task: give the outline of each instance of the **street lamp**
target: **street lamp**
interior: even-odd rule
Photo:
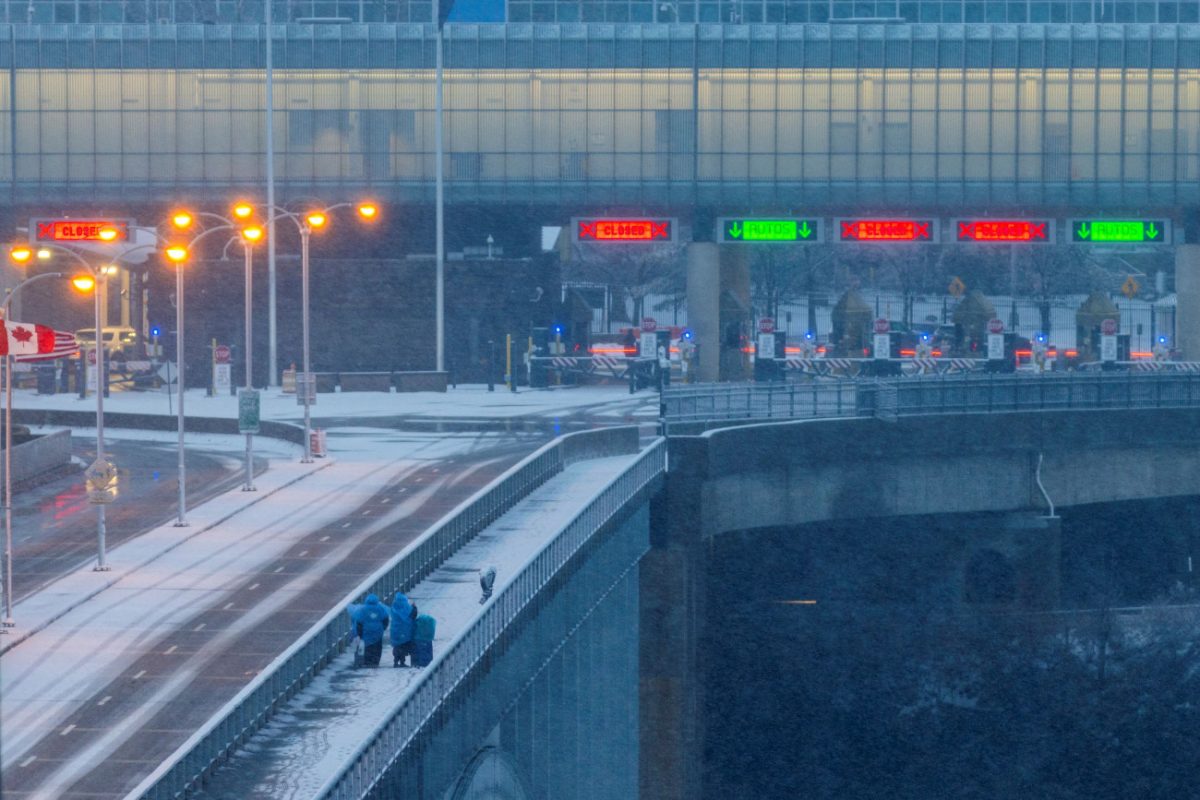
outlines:
[[[244,320],[245,354],[245,394],[250,397],[253,391],[252,382],[252,262],[253,246],[263,239],[264,229],[257,225],[248,225],[240,231],[245,261],[245,316]],[[256,491],[253,482],[253,433],[246,431],[246,477],[242,491]],[[248,219],[252,210],[247,204],[239,204],[234,210],[234,215],[240,219]],[[241,403],[239,398],[239,417]]]
[[[185,414],[184,409],[185,393],[184,322],[184,263],[188,256],[188,248],[182,245],[170,245],[165,250],[166,257],[175,265],[176,279],[176,326],[177,378],[179,387],[177,410],[177,431],[178,513],[174,527],[186,527],[186,474],[185,451]],[[178,213],[172,217],[172,224],[178,229],[185,229],[191,225],[191,216],[183,213]]]
[[[110,488],[113,470],[106,462],[104,451],[104,421],[103,410],[104,384],[106,372],[104,336],[101,321],[101,298],[100,285],[106,273],[106,265],[93,265],[73,249],[53,244],[44,244],[41,248],[65,254],[75,260],[86,272],[72,278],[72,285],[80,292],[92,292],[94,301],[94,318],[96,349],[96,413],[97,443],[95,463],[89,469],[90,474],[95,467],[97,474],[104,476],[104,489]],[[94,501],[97,508],[97,525],[98,553],[95,571],[107,571],[111,568],[106,563],[106,518],[105,499]],[[10,257],[19,263],[27,262],[33,253],[30,247],[22,245],[9,249]],[[105,241],[115,241],[117,231],[106,227],[99,233]],[[113,233],[112,237],[104,237],[107,232]]]
[[[7,633],[7,629],[15,625],[12,613],[13,608],[12,569],[13,550],[12,537],[12,484],[11,480],[12,424],[12,393],[14,356],[7,354],[5,364],[4,468],[4,512],[5,532],[4,551],[5,573],[3,582],[5,611],[0,633]],[[10,290],[3,306],[3,318],[6,324],[10,319],[11,303],[17,292],[24,287],[39,280],[62,277],[62,273],[52,272],[36,275],[25,279]],[[12,258],[17,263],[24,266],[29,260],[28,248],[24,248],[24,259]]]
[[[301,463],[312,463],[311,438],[311,406],[313,386],[310,358],[310,236],[313,231],[322,229],[327,224],[329,216],[333,211],[354,205],[350,203],[340,203],[323,208],[310,210],[302,216],[279,207],[271,209],[270,221],[286,217],[297,225],[301,240],[302,288],[302,352],[303,380],[297,380],[297,390],[303,398],[304,414],[304,455]],[[374,203],[362,202],[356,205],[356,210],[360,218],[366,221],[374,221],[378,215],[378,208]]]

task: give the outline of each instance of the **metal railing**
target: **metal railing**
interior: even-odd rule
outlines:
[[[571,434],[557,439],[535,451],[441,519],[414,547],[403,552],[368,578],[321,619],[305,635],[273,661],[126,797],[156,800],[183,797],[218,764],[270,720],[282,704],[310,682],[335,656],[344,651],[350,640],[351,628],[344,608],[367,593],[387,594],[395,590],[409,591],[482,530],[573,461],[612,455],[614,451],[637,452],[638,428],[627,426]]]
[[[431,720],[442,702],[467,679],[470,673],[501,635],[575,554],[625,506],[666,471],[666,441],[661,439],[648,448],[633,465],[600,491],[558,534],[530,559],[516,577],[485,609],[472,625],[458,635],[422,674],[422,679],[413,692],[399,702],[385,721],[379,725],[348,760],[340,773],[330,778],[315,796],[340,800],[364,797],[409,744]]]
[[[1192,373],[1078,373],[1030,375],[969,374],[930,376],[900,380],[844,381],[804,384],[716,384],[664,390],[661,406],[663,429],[669,433],[672,425],[784,419],[867,417],[890,419],[905,415],[1134,408],[1184,408],[1200,406],[1200,374]]]

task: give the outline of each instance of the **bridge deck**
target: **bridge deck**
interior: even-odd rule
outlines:
[[[403,702],[426,673],[419,669],[391,669],[390,652],[386,645],[381,669],[352,669],[352,653],[346,653],[289,703],[288,707],[256,735],[250,747],[240,751],[211,777],[197,797],[216,798],[270,797],[275,798],[312,798],[325,781],[353,755],[357,746]],[[498,568],[494,599],[526,563],[561,531],[568,521],[640,456],[634,454],[579,462],[545,484],[486,529],[409,594],[411,600],[438,620],[435,654],[471,624],[482,611],[477,571],[490,564]]]
[[[59,599],[63,615],[4,653],[0,676],[0,724],[3,730],[3,796],[7,798],[123,797],[273,659],[327,612],[330,599],[344,596],[390,556],[418,538],[431,525],[538,444],[540,437],[514,442],[512,435],[418,435],[373,431],[371,452],[345,453],[342,461],[232,516],[212,530],[192,536],[176,531],[175,545],[149,563],[137,566],[83,604],[59,592],[43,593],[38,602]],[[111,554],[112,564],[128,568],[132,561],[120,548]],[[111,580],[86,571],[70,576],[73,581]],[[17,604],[16,619],[29,623],[32,610]]]

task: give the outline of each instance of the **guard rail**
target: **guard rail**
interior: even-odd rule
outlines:
[[[183,797],[235,749],[270,720],[283,703],[308,684],[335,656],[344,651],[352,637],[344,606],[368,593],[387,594],[394,590],[409,591],[471,539],[526,496],[574,461],[611,455],[613,451],[636,452],[640,435],[634,425],[574,433],[559,438],[535,451],[440,520],[419,542],[382,567],[272,662],[126,797],[154,800]]]
[[[399,702],[387,720],[377,726],[337,775],[331,777],[315,796],[323,800],[351,800],[365,797],[403,750],[433,718],[442,702],[465,681],[502,634],[576,553],[619,512],[661,477],[666,469],[666,441],[661,438],[644,452],[632,466],[601,491],[536,555],[529,560],[517,576],[466,630],[460,633],[424,671],[423,678],[412,693]]]

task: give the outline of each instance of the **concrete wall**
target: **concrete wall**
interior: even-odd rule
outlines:
[[[1039,454],[1043,456],[1042,481],[1052,501],[1059,506],[1200,493],[1200,410],[1106,411],[913,417],[891,422],[869,419],[807,421],[724,429],[671,441],[668,493],[672,523],[678,535],[704,538],[732,530],[882,516],[1047,509],[1036,481]]]
[[[67,465],[71,459],[70,433],[67,429],[39,436],[27,442],[14,446],[12,454],[12,481],[16,486],[41,474]],[[0,459],[0,480],[2,480],[4,466],[3,459]]]

